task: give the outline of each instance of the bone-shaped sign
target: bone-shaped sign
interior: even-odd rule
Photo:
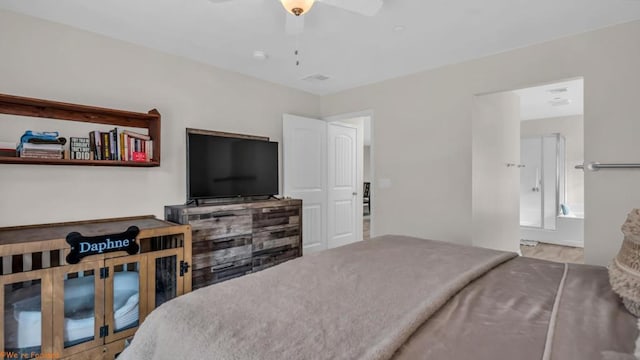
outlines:
[[[83,236],[77,232],[71,232],[66,237],[66,241],[71,246],[71,250],[66,259],[66,263],[73,264],[79,263],[82,258],[87,256],[118,251],[125,251],[130,255],[137,254],[139,247],[135,240],[140,231],[137,226],[130,226],[125,232],[117,234],[112,234],[88,237]]]

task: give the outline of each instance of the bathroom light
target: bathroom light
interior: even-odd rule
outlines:
[[[296,16],[299,16],[309,11],[309,10],[314,4],[315,0],[281,0],[282,5],[287,11]]]

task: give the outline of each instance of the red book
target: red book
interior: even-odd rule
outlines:
[[[132,160],[135,161],[143,162],[147,161],[146,153],[144,152],[133,152],[132,155]]]

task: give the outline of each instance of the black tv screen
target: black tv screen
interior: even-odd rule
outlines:
[[[218,136],[195,133],[187,133],[187,194],[188,200],[212,198],[264,196],[278,194],[278,142]]]

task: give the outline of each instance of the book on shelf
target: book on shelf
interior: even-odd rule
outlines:
[[[60,160],[58,159],[63,159],[63,154],[61,153],[56,154],[52,153],[21,153],[20,157],[23,158],[28,158],[49,159],[55,159]]]
[[[146,153],[142,152],[133,152],[132,155],[132,161],[139,162],[144,162],[149,161],[146,155]]]
[[[124,130],[123,133],[129,136],[129,137],[138,139],[143,140],[151,140],[151,138],[149,135],[143,134],[136,132],[128,130]]]
[[[111,139],[110,148],[110,156],[111,160],[119,160],[118,139],[117,132],[118,132],[117,128],[115,128],[109,132],[110,134],[110,141]]]
[[[147,152],[147,158],[149,162],[152,159],[153,155],[153,140],[148,140],[147,143],[147,148],[146,146]]]
[[[124,131],[120,134],[121,138],[120,141],[122,153],[122,160],[127,161],[129,161],[129,137]]]
[[[101,143],[102,149],[102,154],[101,159],[104,160],[111,160],[110,153],[110,136],[109,132],[100,132]]]
[[[23,143],[19,146],[21,150],[32,150],[51,151],[55,151],[60,152],[64,151],[64,145],[60,144],[47,144],[27,143]]]
[[[20,152],[20,157],[25,158],[34,158],[55,159],[63,159],[63,150],[59,149],[52,149],[50,145],[48,145],[44,148],[37,148],[26,146],[22,146]]]
[[[91,154],[90,139],[88,138],[74,137],[70,137],[70,159],[81,160],[91,160]]]
[[[113,130],[109,130],[108,135],[109,133],[109,157],[108,155],[109,160],[115,160],[114,147],[114,137]]]
[[[89,141],[90,151],[92,155],[92,159],[95,160],[99,160],[99,152],[98,148],[99,140],[96,136],[96,131],[92,131],[90,132],[89,133]]]
[[[18,146],[14,148],[16,155],[22,158],[62,159],[64,157],[66,138],[62,137],[59,137],[59,133],[54,131],[46,132],[39,132],[28,130],[21,136]]]

